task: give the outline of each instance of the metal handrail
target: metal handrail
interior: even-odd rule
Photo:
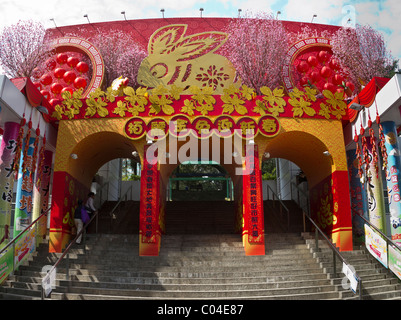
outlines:
[[[86,229],[89,224],[95,219],[95,216],[97,219],[98,211],[96,211],[87,224],[84,225],[82,229],[69,244],[59,258],[47,273],[50,274],[54,271],[61,262],[64,257],[67,256],[66,276],[66,280],[69,280],[69,251],[71,247],[75,244],[78,238],[82,235],[83,241],[83,245],[84,253],[86,253],[86,248],[85,244],[86,236]],[[44,288],[43,284],[41,289],[42,293],[41,296],[43,300],[45,297]]]
[[[317,252],[319,250],[318,243],[318,233],[320,233],[329,245],[333,252],[333,272],[335,277],[337,276],[336,267],[336,254],[344,264],[349,265],[350,265],[337,248],[332,242],[317,225],[309,215],[304,212],[303,213],[315,227],[315,247]],[[355,272],[354,274],[358,281],[358,283],[359,299],[362,300],[362,280],[359,275]]]
[[[51,207],[50,207],[36,219],[27,227],[22,231],[10,242],[3,248],[0,251],[0,255],[9,247],[16,242],[16,240],[20,238],[23,234],[35,224],[36,224],[36,222],[44,216],[46,215],[46,217],[48,213],[51,209]]]
[[[122,201],[122,200],[125,196],[125,201],[127,201],[127,195],[129,191],[132,191],[132,186],[133,188],[132,184],[126,191],[119,199],[117,203],[113,208],[110,213],[109,213],[112,218],[114,214],[114,213]]]
[[[274,206],[275,196],[279,202],[281,206],[280,207],[280,214],[283,215],[282,210],[283,207],[287,213],[287,231],[289,231],[290,225],[290,219],[289,210],[278,196],[271,187],[267,184],[266,183],[267,188],[271,190],[273,195],[273,204]],[[268,194],[269,196],[269,191]]]
[[[354,208],[351,208],[352,211],[354,216],[358,216],[360,218],[371,227],[381,235],[386,241],[387,245],[389,245],[389,244],[394,248],[400,251],[401,254],[401,248],[395,243],[386,235],[368,220],[364,217],[360,215],[359,214]],[[389,250],[387,250],[387,255],[388,255],[389,254]],[[389,270],[393,273],[391,269],[388,268],[388,271]],[[387,256],[387,260],[388,260],[388,256]]]
[[[338,249],[333,243],[317,225],[314,221],[310,216],[309,210],[309,206],[307,204],[307,208],[308,212],[306,214],[304,209],[302,209],[303,213],[304,221],[306,216],[310,222],[314,225],[315,229],[315,247],[316,251],[319,251],[318,241],[318,237],[319,233],[323,236],[323,238],[329,245],[333,252],[333,270],[334,276],[337,276],[336,263],[336,254],[344,264],[349,265],[348,261],[343,256]],[[362,280],[359,275],[355,272],[354,274],[358,281],[358,283],[359,299],[362,300]],[[309,197],[301,190],[300,190],[296,184],[292,182],[292,183],[297,190],[307,198]],[[304,228],[305,230],[305,226],[304,224]]]

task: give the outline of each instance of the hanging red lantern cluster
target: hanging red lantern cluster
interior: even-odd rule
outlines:
[[[355,126],[355,131],[354,140],[356,144],[356,156],[358,163],[358,174],[361,179],[362,179],[363,175],[363,171],[362,166],[363,166],[363,162],[361,154],[361,149],[358,141],[359,139],[356,129],[356,127]],[[364,184],[361,185],[364,187]]]
[[[40,136],[40,134],[39,121],[36,131],[35,130],[36,135],[34,143],[34,148],[32,158],[32,169],[30,172],[30,179],[33,179],[33,173],[35,172],[36,168],[37,159],[38,155],[38,148]]]
[[[387,150],[385,144],[385,138],[382,125],[381,126],[380,116],[379,116],[376,102],[375,100],[376,110],[376,121],[378,125],[379,131],[379,146],[381,151],[382,161],[382,170],[386,170],[388,165],[388,157]]]
[[[355,88],[354,84],[351,82],[346,80],[346,74],[341,69],[339,61],[333,57],[330,51],[326,50],[321,50],[318,52],[309,52],[302,55],[296,60],[296,68],[300,75],[299,78],[299,85],[302,87],[307,85],[316,87],[319,91],[328,90],[334,93],[339,92],[345,93],[349,97],[351,97]]]
[[[27,170],[27,161],[26,161],[28,153],[29,146],[29,142],[31,135],[31,133],[32,123],[31,118],[28,123],[28,130],[25,139],[25,144],[23,152],[23,156],[22,171],[24,174]]]
[[[363,164],[365,164],[365,175],[368,176],[370,161],[369,154],[368,150],[366,137],[364,135],[365,131],[361,124],[360,132],[362,149],[363,160]]]
[[[372,122],[370,116],[370,112],[368,115],[369,118],[368,123],[369,130],[370,142],[372,150],[371,151],[372,155],[372,159],[371,160],[373,164],[375,169],[376,176],[378,179],[379,171],[379,167],[378,165],[379,161],[376,144],[376,138],[374,134],[374,130],[372,127]]]
[[[44,153],[46,144],[46,132],[42,140],[42,144],[41,148],[39,152],[39,164],[37,174],[36,185],[39,189],[43,174],[44,157]]]
[[[75,90],[88,87],[88,78],[87,74],[89,70],[89,66],[85,61],[81,61],[82,56],[76,53],[67,53],[63,52],[55,55],[56,56],[50,58],[45,62],[44,67],[46,73],[42,74],[38,77],[39,73],[36,73],[34,84],[39,89],[42,94],[49,102],[55,99],[60,99],[62,93],[67,91],[72,94]]]
[[[26,123],[25,115],[25,111],[20,122],[20,126],[19,131],[17,138],[15,152],[15,156],[13,164],[13,171],[16,179],[18,178],[18,174],[20,161],[20,157],[22,149],[22,144],[24,133],[24,127]]]

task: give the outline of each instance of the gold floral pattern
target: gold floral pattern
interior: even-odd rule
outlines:
[[[290,99],[288,100],[289,104],[293,106],[293,117],[301,117],[305,112],[309,116],[313,117],[316,113],[315,109],[311,107],[312,102],[316,101],[317,90],[308,88],[309,90],[304,92],[296,88],[289,93]]]
[[[244,115],[248,113],[248,109],[244,105],[247,99],[249,102],[254,96],[254,90],[244,85],[240,88],[236,88],[234,85],[230,85],[229,88],[223,90],[224,94],[221,96],[221,100],[224,102],[223,107],[223,113],[231,114],[235,111],[241,115]]]
[[[329,119],[331,114],[337,118],[340,121],[345,114],[346,116],[346,112],[347,106],[343,99],[344,99],[344,93],[340,92],[337,92],[333,94],[330,90],[325,90],[324,89],[323,94],[327,99],[326,98],[326,103],[322,103],[320,104],[321,110],[319,111],[319,115],[323,116],[327,119]]]
[[[52,113],[52,117],[57,118],[55,119],[61,120],[63,115],[67,116],[69,120],[70,119],[73,119],[76,115],[80,113],[80,109],[82,106],[81,96],[83,91],[82,87],[81,89],[76,91],[71,95],[71,93],[67,91],[62,93],[61,95],[63,99],[60,106],[60,104],[56,105],[55,108],[54,112]]]
[[[264,86],[260,90],[263,95],[263,100],[257,100],[256,105],[253,111],[260,114],[262,116],[266,114],[266,111],[277,117],[279,114],[284,112],[284,106],[286,106],[286,101],[283,99],[284,95],[284,88],[282,87],[274,89],[273,91],[269,88]]]
[[[99,88],[93,91],[86,100],[81,99],[82,89],[72,93],[66,92],[62,94],[63,100],[55,106],[51,117],[58,120],[82,118],[82,114],[87,118],[98,116],[103,118],[111,115],[116,115],[120,117],[141,116],[150,116],[157,115],[162,111],[165,115],[184,114],[191,116],[201,115],[206,116],[216,110],[216,98],[212,87],[200,88],[192,85],[188,90],[191,94],[190,98],[182,99],[183,88],[173,85],[168,88],[161,85],[151,90],[141,87],[136,89],[129,87],[123,88],[124,96],[119,97],[116,91],[110,87],[103,91]],[[262,96],[256,97],[255,91],[245,85],[238,87],[232,85],[224,89],[219,101],[220,114],[225,114],[243,116],[264,116],[269,114],[277,117],[281,116],[290,117],[301,117],[305,116],[341,120],[346,114],[347,107],[342,93],[338,92],[334,93],[328,90],[324,90],[318,99],[319,92],[315,89],[307,87],[303,90],[295,88],[286,98],[283,87],[273,89],[266,87],[261,88]],[[84,113],[81,113],[84,103],[85,101]],[[174,101],[181,101],[175,105]]]
[[[180,110],[182,112],[186,111],[192,113],[195,109],[203,115],[207,115],[209,112],[214,110],[214,104],[217,102],[213,96],[214,91],[212,87],[200,88],[192,85],[189,89],[192,94],[191,100],[184,100],[184,108]]]

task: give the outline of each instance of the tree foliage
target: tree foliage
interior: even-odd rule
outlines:
[[[260,94],[260,87],[265,86],[272,88],[281,86],[281,71],[284,64],[286,52],[288,48],[288,38],[287,33],[283,26],[281,21],[277,20],[270,14],[263,13],[253,14],[248,12],[241,18],[232,20],[225,30],[229,35],[228,39],[222,48],[223,53],[233,64],[236,69],[242,83],[254,89]]]
[[[105,79],[106,87],[109,87],[115,79],[121,76],[129,79],[129,85],[132,87],[137,87],[137,76],[139,67],[142,61],[147,55],[145,51],[128,35],[121,31],[117,30],[113,30],[106,33],[100,33],[90,40],[100,51],[104,61],[105,67]]]
[[[44,27],[41,23],[30,20],[22,21],[20,20],[18,23],[4,28],[0,35],[0,65],[7,76],[11,78],[20,77],[30,77],[33,75],[35,68],[44,62],[51,54],[51,43],[46,38],[46,31]]]
[[[342,28],[332,37],[332,48],[333,54],[339,61],[342,67],[349,75],[349,77],[354,84],[366,85],[373,77],[387,77],[396,65],[393,58],[387,48],[382,34],[368,25],[361,25],[357,24],[355,28]]]

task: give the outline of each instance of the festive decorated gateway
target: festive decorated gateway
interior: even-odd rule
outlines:
[[[391,106],[388,96],[381,106],[377,106],[381,88],[391,93],[398,78],[370,78],[363,89],[333,54],[332,38],[340,28],[326,25],[282,22],[286,40],[280,71],[262,70],[242,64],[232,51],[242,48],[252,58],[255,48],[249,41],[233,46],[230,26],[242,19],[196,18],[125,21],[72,26],[47,30],[54,42],[52,56],[32,79],[12,79],[13,83],[28,99],[35,111],[20,110],[22,121],[3,121],[2,156],[16,144],[18,150],[8,157],[8,167],[1,171],[2,204],[7,203],[7,192],[15,181],[11,170],[23,172],[17,189],[15,230],[20,230],[32,220],[32,203],[40,203],[38,210],[47,208],[51,191],[50,252],[61,252],[70,239],[74,213],[78,199],[86,199],[95,175],[104,164],[113,159],[139,156],[141,165],[139,231],[141,255],[158,255],[164,233],[168,231],[164,209],[168,196],[169,179],[177,165],[189,161],[207,160],[219,163],[227,172],[233,184],[236,232],[242,235],[246,255],[261,255],[265,253],[264,224],[263,198],[261,164],[265,158],[279,158],[291,161],[301,169],[307,178],[311,216],[342,251],[353,250],[353,236],[359,236],[360,226],[353,227],[351,207],[362,216],[367,211],[366,192],[380,210],[369,207],[370,220],[386,224],[383,207],[378,206],[384,202],[380,175],[386,172],[392,187],[391,213],[396,221],[400,221],[398,178],[399,160],[389,150],[397,144],[396,122],[380,122],[379,109]],[[94,40],[103,37],[112,38],[117,29],[144,52],[135,75],[119,74],[112,76],[104,56]],[[265,79],[256,86],[245,76],[247,68],[252,68],[248,74],[263,73],[258,79]],[[393,224],[391,233],[399,241],[400,224]],[[350,105],[364,105],[362,112],[351,109]],[[54,170],[51,190],[49,173],[52,165]],[[47,108],[47,112],[38,113],[39,106]],[[384,160],[385,171],[381,171],[380,159]],[[274,74],[280,81],[272,81]],[[362,180],[367,176],[368,186]],[[123,53],[125,48],[115,47]],[[21,166],[18,156],[22,154]]]

